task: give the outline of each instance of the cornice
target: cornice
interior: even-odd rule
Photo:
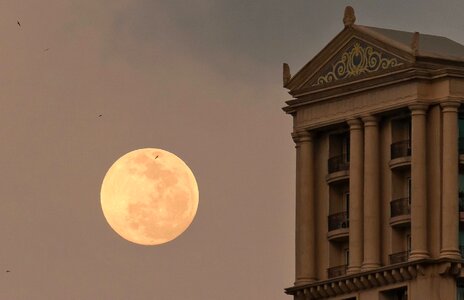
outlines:
[[[450,68],[430,70],[409,68],[390,74],[385,74],[371,78],[368,78],[354,82],[350,82],[345,84],[315,91],[309,91],[305,93],[299,94],[296,98],[286,101],[287,106],[286,106],[281,109],[287,113],[292,113],[296,111],[302,106],[314,103],[347,96],[379,88],[407,82],[422,80],[432,81],[445,78],[464,78],[464,68]]]
[[[442,259],[422,259],[418,260],[382,267],[376,269],[343,276],[326,280],[318,281],[305,285],[289,287],[285,289],[285,293],[291,295],[310,295],[314,299],[321,299],[370,289],[409,281],[426,274],[425,270],[428,266],[435,265],[439,265],[439,272],[440,276],[459,276],[463,268],[464,260]]]

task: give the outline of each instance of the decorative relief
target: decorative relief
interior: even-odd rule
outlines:
[[[376,50],[370,46],[366,45],[361,45],[360,42],[356,42],[342,54],[341,59],[333,63],[331,67],[327,70],[325,74],[318,77],[312,86],[316,86],[365,74],[376,72],[380,70],[385,70],[394,67],[403,65],[403,63],[399,61],[394,57],[390,57],[383,53]]]

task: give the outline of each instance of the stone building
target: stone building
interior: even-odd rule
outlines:
[[[464,273],[460,249],[464,249],[464,115],[464,57],[464,46],[444,37],[357,25],[353,9],[347,6],[343,20],[344,29],[329,42],[315,57],[292,77],[289,66],[284,64],[284,86],[293,98],[287,102],[284,111],[293,117],[293,136],[296,146],[296,269],[294,286],[287,288],[285,292],[299,299],[376,300],[463,299]]]

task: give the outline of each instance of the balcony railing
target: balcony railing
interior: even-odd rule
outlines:
[[[404,215],[410,215],[410,199],[408,198],[400,198],[402,199],[397,199],[390,202],[391,214],[391,218]]]
[[[344,211],[346,212],[343,212],[332,214],[328,216],[328,231],[330,231],[343,228],[349,228],[348,212]]]
[[[399,158],[402,157],[411,156],[411,144],[410,140],[404,140],[402,141],[396,142],[391,144],[391,159]]]
[[[341,276],[346,275],[347,269],[347,265],[340,265],[342,266],[337,266],[329,268],[328,269],[328,278],[332,278]]]
[[[349,170],[349,161],[347,161],[347,158],[345,154],[344,155],[340,155],[332,157],[328,160],[328,172],[331,173],[332,173],[344,170]]]
[[[410,254],[410,251],[404,251],[402,252],[394,253],[389,255],[390,264],[394,264],[398,263],[407,262]]]

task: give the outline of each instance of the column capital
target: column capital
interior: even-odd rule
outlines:
[[[445,112],[457,112],[459,107],[460,107],[461,103],[461,102],[454,100],[450,100],[442,102],[440,104],[441,108],[442,106],[442,111]]]
[[[350,132],[352,130],[358,130],[362,129],[362,121],[358,118],[349,118],[351,119],[347,119],[346,121],[350,128]]]
[[[362,117],[362,121],[364,122],[364,126],[366,127],[377,126],[379,121],[379,117],[372,115],[366,115]]]
[[[429,105],[428,104],[420,103],[417,103],[409,105],[409,109],[411,110],[411,114],[414,115],[423,115],[425,114],[427,110]]]
[[[291,134],[292,138],[295,143],[308,142],[312,142],[314,135],[314,133],[310,131],[306,130],[299,130],[295,132],[292,132]]]

